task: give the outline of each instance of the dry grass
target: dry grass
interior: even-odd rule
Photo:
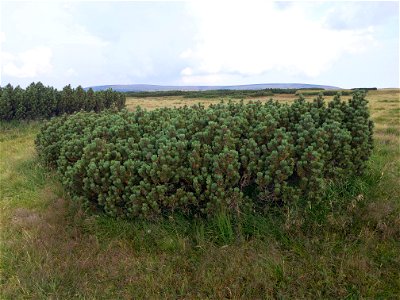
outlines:
[[[126,103],[128,110],[134,110],[138,106],[146,109],[151,110],[163,107],[173,108],[174,107],[191,106],[200,103],[207,107],[212,104],[218,103],[222,100],[225,101],[229,101],[238,102],[242,100],[238,99],[231,99],[227,97],[223,98],[206,99],[196,98],[186,98],[182,96],[167,96],[165,97],[156,97],[152,98],[148,97],[140,98],[128,97]],[[244,103],[259,100],[265,102],[272,98],[281,102],[286,102],[290,103],[295,99],[295,95],[281,94],[271,97],[260,97],[253,99],[243,99]],[[314,98],[310,96],[305,99],[311,99]],[[333,97],[327,97],[328,100]]]
[[[178,216],[156,223],[115,220],[83,211],[78,204],[69,202],[53,173],[49,174],[37,162],[33,145],[33,139],[38,130],[38,124],[2,125],[0,136],[0,209],[1,215],[0,266],[1,270],[0,287],[2,299],[133,299],[190,299],[333,298],[399,298],[400,284],[400,191],[399,90],[381,90],[368,93],[372,115],[376,122],[375,149],[365,176],[338,185],[329,190],[324,204],[305,210],[294,205],[262,216],[256,215],[243,216],[241,220],[231,219],[222,216],[218,219],[189,221]],[[170,107],[201,102],[206,105],[218,101],[167,97],[160,99],[137,99],[127,101],[130,108],[140,103],[144,108],[153,109],[162,106]],[[292,101],[292,96],[283,95],[274,98],[280,101]]]

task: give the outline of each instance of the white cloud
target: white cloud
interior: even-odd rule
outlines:
[[[6,41],[6,36],[4,32],[0,32],[0,44]]]
[[[221,82],[222,82],[225,77],[225,76],[218,74],[210,74],[206,75],[184,75],[182,78],[182,82],[183,84],[192,85],[202,84],[207,85],[215,85]]]
[[[192,75],[193,73],[192,69],[189,67],[184,68],[181,72],[181,75],[188,76]]]
[[[81,77],[81,67],[87,73],[97,68],[101,69],[105,64],[104,50],[108,47],[109,43],[90,32],[86,26],[80,24],[74,14],[73,5],[47,2],[28,3],[8,3],[8,15],[4,17],[4,29],[7,39],[1,35],[2,43],[1,61],[2,84],[6,82],[17,82],[22,84],[30,81],[43,80],[59,82],[58,86],[62,86],[71,81],[79,79],[77,69]],[[26,78],[26,80],[17,80],[17,78]],[[45,77],[51,73],[52,77]]]
[[[10,10],[10,15],[7,26],[9,28],[12,21],[14,27],[7,29],[18,33],[24,38],[26,43],[33,40],[43,42],[47,45],[56,46],[54,45],[89,47],[96,47],[100,48],[108,45],[109,43],[96,36],[89,32],[87,28],[79,23],[74,15],[73,4],[66,4],[47,2],[29,2]],[[20,22],[21,18],[25,22]]]
[[[35,77],[39,75],[51,73],[52,67],[51,61],[52,55],[52,50],[47,47],[36,47],[20,53],[15,55],[7,52],[1,52],[2,69],[1,71],[6,75],[19,78],[26,78]]]
[[[74,68],[69,68],[66,72],[66,76],[71,77],[75,77],[79,74],[78,73]]]
[[[342,56],[349,53],[358,53],[363,51],[373,42],[372,29],[344,30],[337,30],[325,27],[323,19],[311,19],[307,14],[305,6],[293,5],[281,9],[272,3],[264,2],[244,2],[214,3],[206,2],[196,3],[192,2],[188,4],[189,10],[197,22],[198,26],[198,33],[196,45],[184,51],[181,57],[187,61],[188,66],[181,72],[184,82],[190,81],[190,75],[195,79],[200,75],[235,74],[242,76],[255,76],[271,71],[282,71],[292,75],[300,74],[310,77],[316,77],[329,68]],[[188,68],[192,69],[192,75],[185,72]]]
[[[364,2],[362,4],[355,2],[349,2],[336,2],[330,3],[329,8],[324,16],[325,23],[328,27],[336,29],[345,29],[364,28],[372,25],[379,26],[387,20],[394,17],[398,17],[399,9],[398,11],[399,4],[394,1],[385,1],[384,3],[376,1]]]

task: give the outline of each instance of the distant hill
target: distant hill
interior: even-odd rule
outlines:
[[[321,85],[310,84],[294,83],[270,83],[266,84],[258,84],[240,85],[218,86],[169,86],[157,85],[141,84],[119,85],[110,85],[94,86],[90,87],[95,91],[105,90],[110,88],[116,91],[125,92],[140,92],[163,91],[172,91],[176,90],[187,91],[196,91],[219,90],[258,90],[271,88],[294,89],[299,89],[306,88],[310,89],[315,88],[329,90],[337,90],[342,88],[333,86]],[[88,87],[84,89],[91,88]]]

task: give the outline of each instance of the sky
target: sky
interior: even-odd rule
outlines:
[[[66,84],[88,86],[116,84],[205,85],[227,85],[269,83],[302,83],[331,85],[343,88],[364,87],[399,87],[399,2],[260,2],[256,1],[140,2],[86,2],[74,1],[28,2],[0,1],[0,51],[1,87],[9,83],[24,87],[33,82],[40,81],[46,85],[62,88]]]

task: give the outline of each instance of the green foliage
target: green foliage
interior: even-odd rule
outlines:
[[[268,89],[252,90],[236,90],[222,89],[216,90],[194,91],[183,91],[179,90],[167,91],[156,91],[132,92],[128,92],[124,93],[129,97],[140,98],[154,97],[175,96],[182,96],[185,98],[198,98],[211,99],[215,98],[228,97],[236,99],[272,96],[275,94],[296,94],[296,92],[301,92],[309,90],[309,88],[296,89],[284,88],[266,88]],[[317,88],[312,88],[313,92],[314,93],[318,94],[317,90],[324,90]]]
[[[346,96],[352,95],[355,92],[365,92],[368,90],[339,90],[341,91],[335,90],[328,90],[320,91],[316,90],[308,91],[299,90],[295,93],[297,94],[301,94],[305,96],[316,96],[320,94],[321,93],[325,96],[335,96],[339,91],[341,95]]]
[[[370,90],[377,91],[375,90],[379,90],[375,87],[371,87],[367,88],[369,87],[365,88],[367,87],[364,87],[360,88],[352,88],[351,90],[359,91],[363,91],[366,92]]]
[[[312,102],[306,102],[302,96],[291,105],[274,102],[222,103],[205,108],[201,105],[171,109],[165,108],[152,111],[144,111],[139,108],[134,112],[121,111],[117,113],[108,110],[99,114],[83,112],[53,119],[44,125],[36,140],[36,145],[39,156],[47,165],[57,169],[65,188],[74,199],[83,200],[86,204],[100,208],[112,216],[151,218],[176,211],[189,215],[215,215],[221,212],[239,212],[251,208],[262,209],[274,203],[280,205],[301,198],[313,202],[320,200],[330,182],[362,173],[372,150],[372,126],[364,94],[357,92],[349,102],[341,101],[339,94],[326,107],[322,94]]]
[[[51,87],[46,87],[40,82],[30,84],[25,90],[18,86],[15,88],[9,84],[1,89],[0,98],[0,120],[8,121],[13,120],[22,120],[45,119],[55,116],[59,116],[65,114],[71,114],[82,110],[99,112],[105,109],[112,109],[121,110],[125,105],[125,95],[120,93],[109,90],[100,92],[94,92],[90,88],[87,92],[80,86],[73,90],[70,85],[64,87],[62,91],[58,91]]]

